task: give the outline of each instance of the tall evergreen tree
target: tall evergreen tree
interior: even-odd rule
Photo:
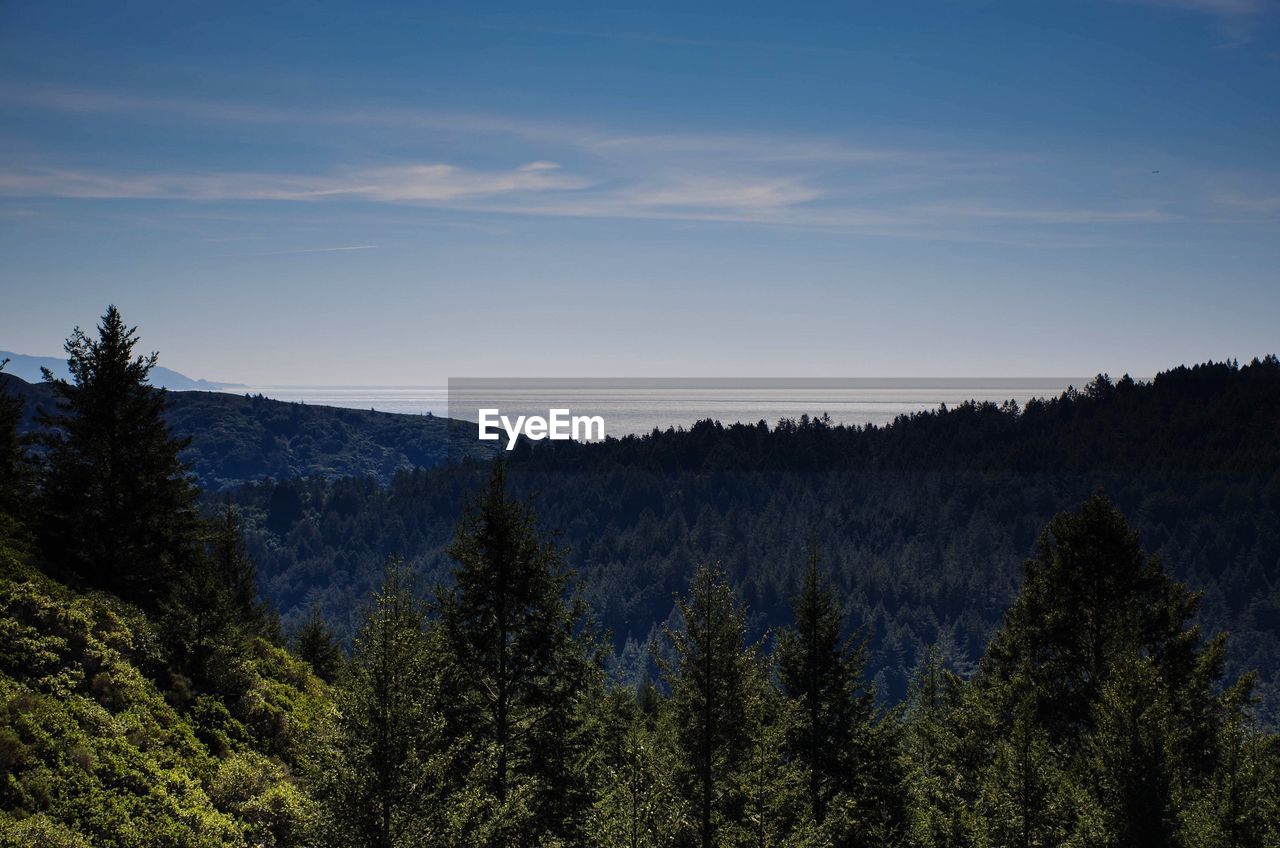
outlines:
[[[219,689],[218,672],[228,670],[228,660],[244,653],[246,635],[258,635],[279,641],[278,620],[273,609],[258,598],[256,570],[247,552],[241,523],[234,507],[228,502],[220,513],[206,524],[207,543],[205,551],[174,575],[160,604],[163,614],[161,621],[171,654],[181,669],[200,683]],[[234,676],[224,682],[234,686]]]
[[[314,673],[322,679],[331,683],[337,679],[343,667],[344,657],[342,649],[335,635],[322,616],[318,607],[313,605],[309,609],[306,617],[294,635],[294,648],[298,656],[310,664]]]
[[[1169,703],[1159,690],[1156,665],[1148,658],[1134,655],[1115,661],[1094,706],[1093,727],[1087,738],[1083,761],[1102,818],[1104,844],[1129,848],[1155,848],[1179,844],[1175,797],[1175,774],[1168,745]]]
[[[590,790],[578,765],[588,746],[582,735],[581,703],[598,693],[602,684],[597,647],[590,635],[584,603],[571,597],[570,576],[565,567],[563,552],[538,536],[530,504],[507,495],[503,465],[495,465],[485,492],[467,509],[449,552],[459,564],[452,589],[440,596],[441,623],[451,697],[449,715],[452,732],[467,736],[475,747],[491,749],[493,760],[489,788],[500,807],[515,793],[527,799],[536,816],[527,825],[537,833],[507,834],[508,840],[533,841],[544,836],[577,838],[591,801]]]
[[[239,512],[228,498],[219,514],[210,521],[208,556],[217,581],[239,624],[253,631],[262,632],[266,627],[269,614],[267,606],[260,600],[256,566],[249,554],[244,536],[244,528]]]
[[[448,755],[443,736],[438,669],[433,667],[434,649],[429,643],[423,604],[414,596],[406,568],[397,561],[388,561],[382,584],[371,601],[355,642],[354,654],[338,691],[337,727],[333,747],[317,783],[327,813],[327,836],[330,844],[347,848],[397,848],[432,844],[441,839],[444,829],[441,797]]]
[[[16,533],[20,514],[29,496],[30,468],[26,450],[18,431],[23,407],[23,400],[0,385],[0,541]],[[0,361],[0,374],[9,360]]]
[[[838,796],[844,817],[853,819],[864,832],[847,836],[870,840],[873,823],[878,831],[894,827],[894,791],[897,784],[890,745],[886,745],[876,717],[874,692],[864,681],[866,657],[864,644],[843,637],[844,620],[832,589],[821,572],[818,554],[814,551],[807,566],[802,590],[792,605],[794,624],[783,631],[778,650],[778,677],[783,691],[795,706],[788,742],[789,751],[807,783],[806,801],[815,825],[823,826],[829,809]],[[851,807],[857,808],[858,813],[850,817]]]
[[[922,848],[939,848],[972,844],[971,806],[976,793],[968,791],[976,780],[977,768],[966,769],[964,752],[966,732],[965,684],[945,667],[936,649],[929,649],[913,674],[904,708],[905,723],[900,750],[909,795],[908,814],[908,844]]]
[[[46,369],[44,378],[58,396],[57,412],[43,417],[46,464],[41,485],[40,541],[51,566],[90,586],[109,589],[135,601],[154,606],[166,593],[173,574],[199,556],[199,518],[196,507],[197,490],[178,454],[187,442],[171,437],[164,420],[165,394],[147,382],[158,355],[134,356],[137,329],[128,327],[115,307],[110,305],[99,323],[97,340],[77,328],[65,344],[72,381],[54,378]]]
[[[601,715],[595,731],[599,770],[595,778],[599,787],[588,829],[589,843],[604,848],[661,848],[675,844],[687,819],[687,807],[682,802],[674,782],[676,749],[669,711],[650,687],[636,692],[620,688],[610,691],[602,703]]]
[[[717,845],[722,828],[738,828],[743,824],[745,798],[737,779],[749,762],[752,743],[749,700],[757,667],[757,651],[746,644],[746,619],[721,568],[705,565],[696,570],[687,596],[676,600],[683,627],[665,632],[673,649],[673,658],[662,663],[664,679],[670,690],[681,755],[681,780],[687,802],[695,814],[695,843],[707,848]]]
[[[173,575],[159,604],[161,629],[170,658],[176,667],[201,687],[218,690],[222,671],[226,668],[228,660],[241,652],[243,642],[237,612],[212,560],[206,557],[195,557],[187,567]]]
[[[789,760],[787,740],[793,726],[796,712],[773,683],[774,671],[772,657],[762,650],[757,654],[758,668],[748,679],[749,689],[746,695],[747,719],[750,735],[749,746],[743,767],[736,777],[744,801],[742,822],[735,828],[725,828],[730,844],[761,848],[784,845],[797,828],[804,825],[804,787],[794,763]]]
[[[976,737],[992,742],[1020,734],[1044,754],[1046,770],[1061,762],[1089,793],[1088,814],[1076,822],[1076,836],[1091,843],[1135,846],[1176,844],[1188,839],[1184,814],[1212,785],[1222,758],[1223,727],[1229,722],[1231,704],[1249,698],[1250,677],[1222,690],[1225,638],[1203,640],[1192,622],[1199,597],[1169,578],[1158,560],[1145,554],[1121,514],[1102,496],[1094,496],[1077,512],[1059,514],[1045,530],[1036,556],[1027,562],[1025,584],[985,656],[976,684],[988,721]],[[1042,811],[1027,827],[1047,821]]]
[[[980,835],[980,843],[1021,848],[1037,848],[1062,845],[1073,831],[1080,801],[1055,751],[1049,745],[1045,731],[1037,722],[1029,698],[1016,705],[1009,736],[996,740],[989,763],[979,777],[981,794],[975,807],[975,828]]]
[[[1197,848],[1262,848],[1280,845],[1280,736],[1266,734],[1257,727],[1248,700],[1232,694],[1228,698],[1227,717],[1222,726],[1218,746],[1218,763],[1213,776],[1202,792],[1180,811],[1187,837],[1186,843]]]
[[[1093,710],[1115,664],[1138,652],[1153,658],[1170,687],[1209,687],[1196,674],[1206,669],[1199,662],[1199,633],[1189,625],[1198,605],[1198,596],[1169,578],[1158,559],[1145,555],[1124,518],[1107,499],[1098,494],[1085,502],[1079,512],[1064,512],[1055,517],[1042,533],[1036,555],[1026,562],[1023,587],[984,657],[980,679],[1010,686],[990,690],[1018,701],[1026,693],[1034,699],[1037,717],[1055,741],[1089,728]],[[1213,655],[1219,650],[1211,645],[1206,648]]]

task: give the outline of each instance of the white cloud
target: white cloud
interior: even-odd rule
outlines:
[[[630,203],[640,207],[655,209],[668,208],[775,209],[799,205],[819,199],[823,193],[794,179],[764,179],[748,176],[735,179],[731,177],[705,177],[693,175],[667,176],[659,183],[629,190],[620,195]]]
[[[482,116],[367,108],[299,110],[0,85],[0,101],[85,114],[143,112],[164,121],[357,123],[374,127],[423,126],[422,148],[431,151],[437,130],[449,130],[453,154],[400,162],[339,162],[305,171],[125,170],[71,165],[50,155],[37,159],[10,155],[0,171],[0,196],[14,198],[76,198],[333,203],[347,201],[483,214],[717,222],[932,238],[1040,238],[1058,229],[1074,236],[1086,226],[1099,233],[1207,219],[1214,204],[1184,188],[1171,194],[1168,182],[1118,193],[1112,163],[1094,163],[1072,156],[912,145],[859,144],[857,139],[675,131],[638,134],[599,128]],[[519,157],[506,167],[464,165],[469,142],[496,133],[511,137],[484,148],[485,156]],[[308,135],[322,140],[327,134],[308,126]],[[1252,214],[1268,211],[1255,203]]]
[[[477,172],[442,164],[416,165],[378,169],[361,175],[368,182],[335,192],[388,202],[440,202],[521,192],[562,191],[587,188],[593,184],[591,180],[564,173],[558,165],[548,162],[533,162],[507,172]]]
[[[353,171],[329,175],[298,175],[263,173],[115,174],[57,168],[34,168],[23,171],[0,172],[0,195],[19,197],[42,197],[120,199],[233,200],[289,200],[298,201],[340,198],[388,202],[443,202],[521,192],[570,190],[587,187],[590,181],[563,173],[557,165],[547,162],[536,162],[505,171],[480,171],[443,164],[417,164]]]
[[[1216,193],[1214,200],[1217,204],[1223,207],[1242,212],[1266,215],[1280,212],[1280,194],[1265,194],[1261,195],[1230,191]]]

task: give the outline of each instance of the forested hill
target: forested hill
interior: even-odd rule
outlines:
[[[262,478],[371,476],[385,483],[399,470],[439,465],[446,457],[448,427],[463,428],[469,438],[473,426],[432,416],[415,416],[282,402],[263,397],[199,391],[167,392],[166,422],[177,437],[192,439],[181,459],[196,473],[201,487],[210,492]],[[5,389],[25,399],[22,429],[35,429],[38,411],[53,406],[53,391],[46,385],[29,383],[0,372],[0,391]],[[481,456],[489,450],[487,446],[474,448]]]
[[[1280,361],[1271,356],[1241,367],[1233,363],[1209,363],[1162,372],[1149,382],[1124,377],[1115,381],[1103,375],[1056,398],[1034,399],[1024,405],[968,402],[953,408],[903,415],[886,427],[834,425],[820,415],[775,423],[737,424],[703,421],[686,430],[670,429],[589,446],[570,442],[523,445],[515,458],[541,470],[823,471],[1074,472],[1235,471],[1249,473],[1280,468]]]
[[[653,627],[672,616],[672,600],[700,562],[721,561],[751,611],[754,632],[785,622],[808,551],[817,545],[845,600],[845,613],[871,642],[870,670],[884,698],[898,700],[927,645],[937,644],[955,669],[971,670],[1020,584],[1023,562],[1049,518],[1101,489],[1112,497],[1175,576],[1204,591],[1199,620],[1210,630],[1231,631],[1230,668],[1259,668],[1265,708],[1274,719],[1280,702],[1280,372],[1280,362],[1270,358],[1247,365],[1217,364],[1172,370],[1150,382],[1102,381],[1026,409],[977,405],[907,417],[886,428],[841,428],[813,419],[770,427],[705,425],[603,444],[517,450],[507,476],[515,491],[536,492],[540,523],[566,545],[593,609],[615,637],[615,674],[642,675]],[[446,581],[452,564],[444,552],[467,494],[480,486],[485,470],[436,468],[403,473],[383,487],[367,480],[291,481],[245,487],[234,494],[250,519],[250,541],[268,592],[293,622],[313,603],[340,626],[367,593],[388,554],[402,554],[429,580]]]

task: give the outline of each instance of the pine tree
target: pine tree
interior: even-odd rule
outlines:
[[[338,695],[337,725],[333,747],[318,778],[318,790],[329,818],[326,835],[332,845],[365,848],[396,848],[432,844],[444,831],[441,797],[449,754],[444,742],[438,669],[433,666],[434,647],[429,643],[424,607],[414,595],[406,568],[398,561],[388,561],[382,583],[369,605]]]
[[[256,566],[249,555],[244,536],[243,524],[238,511],[228,499],[217,517],[211,521],[211,530],[207,553],[218,583],[225,595],[238,623],[253,632],[263,632],[268,616],[267,606],[260,600]]]
[[[1008,846],[1012,848],[1046,848],[1063,844],[1072,832],[1077,803],[1070,780],[1061,767],[1056,753],[1049,745],[1045,731],[1036,721],[1031,700],[1025,699],[1016,706],[1009,735],[996,741],[990,763],[980,776],[981,786],[976,812],[976,826],[984,844]]]
[[[1280,735],[1262,733],[1253,717],[1247,689],[1239,687],[1226,694],[1226,715],[1217,744],[1218,761],[1214,774],[1202,791],[1180,804],[1187,844],[1200,848],[1270,848],[1280,844]]]
[[[197,557],[182,571],[173,576],[159,605],[161,614],[160,623],[166,648],[175,667],[203,688],[220,689],[220,671],[226,668],[228,658],[240,653],[243,641],[237,614],[230,595],[221,580],[215,563],[209,557]]]
[[[1202,791],[1181,806],[1186,844],[1195,848],[1261,848],[1280,845],[1280,736],[1264,734],[1256,725],[1247,693],[1236,691],[1227,693],[1227,716],[1222,726],[1218,743],[1218,764],[1212,777]]]
[[[965,791],[968,785],[976,782],[977,768],[966,769],[964,752],[967,733],[964,702],[966,695],[964,683],[944,667],[937,649],[930,649],[913,674],[904,708],[905,720],[900,751],[909,794],[907,834],[908,844],[928,848],[971,844],[972,824],[970,814],[973,799]]]
[[[310,664],[314,673],[323,680],[332,683],[336,681],[343,667],[345,658],[340,645],[332,630],[326,623],[317,606],[313,605],[309,608],[307,616],[299,627],[294,638],[295,651],[299,657]]]
[[[278,620],[269,605],[258,599],[256,569],[248,555],[238,514],[228,501],[218,516],[207,523],[205,551],[174,576],[160,604],[162,615],[161,622],[167,645],[178,668],[200,684],[221,691],[224,684],[235,686],[234,674],[230,680],[221,672],[230,671],[230,660],[244,655],[249,635],[278,639]]]
[[[1134,846],[1175,844],[1189,840],[1193,829],[1185,812],[1197,805],[1221,773],[1223,730],[1229,723],[1232,703],[1248,698],[1251,678],[1222,689],[1226,638],[1203,639],[1193,621],[1199,597],[1169,578],[1158,560],[1145,554],[1121,514],[1101,496],[1094,496],[1077,512],[1059,514],[1043,532],[1036,556],[1027,562],[1023,588],[990,646],[975,684],[987,721],[975,738],[997,746],[1010,737],[1025,739],[1040,762],[1030,764],[1046,779],[1058,764],[1079,782],[1074,838],[1090,843]],[[1023,816],[1027,828],[1053,825],[1043,806],[1035,817]]]
[[[792,605],[794,624],[783,631],[778,651],[778,677],[783,691],[796,707],[787,746],[807,785],[806,803],[814,824],[822,828],[831,804],[839,797],[847,818],[850,805],[860,809],[856,818],[865,829],[880,816],[893,816],[891,792],[896,783],[890,750],[882,744],[876,720],[874,691],[864,683],[865,645],[843,638],[844,621],[833,592],[821,573],[817,552],[812,553],[806,570],[803,589]]]
[[[1084,766],[1102,819],[1105,844],[1127,848],[1161,848],[1179,843],[1175,798],[1175,775],[1168,746],[1169,704],[1160,689],[1157,667],[1149,658],[1133,655],[1116,660],[1094,706],[1093,726],[1086,740]]]
[[[13,537],[18,531],[19,520],[30,494],[30,466],[25,446],[19,435],[18,426],[22,416],[23,400],[0,384],[0,540]],[[8,360],[0,361],[0,374]]]
[[[197,489],[178,455],[187,442],[171,437],[164,420],[165,394],[147,382],[158,355],[133,356],[137,329],[128,327],[115,307],[109,306],[101,321],[95,341],[77,327],[65,345],[72,381],[56,379],[46,370],[45,379],[58,396],[57,413],[43,417],[46,466],[41,483],[40,542],[52,567],[89,586],[110,590],[154,608],[167,592],[174,575],[199,557],[199,518],[196,507]]]
[[[675,844],[687,819],[687,811],[678,794],[674,782],[676,748],[669,712],[650,687],[637,692],[621,689],[612,690],[604,700],[595,733],[599,771],[594,778],[599,786],[587,833],[590,844],[608,848],[659,848]]]
[[[696,571],[687,596],[676,601],[684,627],[665,631],[675,657],[662,663],[664,679],[671,692],[673,717],[676,724],[681,758],[680,777],[685,798],[694,814],[697,844],[707,848],[717,845],[721,828],[743,825],[745,799],[737,778],[749,763],[752,741],[749,702],[758,652],[746,644],[745,618],[721,569],[704,565]]]
[[[762,848],[787,844],[788,838],[802,823],[805,785],[795,763],[789,759],[787,742],[793,728],[796,712],[774,684],[771,659],[762,650],[757,656],[759,663],[755,674],[750,676],[747,697],[747,721],[751,732],[746,761],[736,778],[744,801],[742,822],[735,828],[726,828],[728,840],[732,844]]]
[[[484,494],[467,509],[449,553],[459,564],[452,589],[440,596],[441,621],[451,698],[449,714],[451,731],[468,737],[478,749],[491,749],[493,761],[488,788],[500,809],[514,793],[529,798],[536,817],[528,825],[538,833],[507,834],[507,840],[532,841],[542,835],[573,839],[583,825],[592,797],[578,763],[589,747],[582,735],[580,704],[599,693],[602,683],[597,648],[591,636],[583,602],[570,598],[570,576],[565,568],[563,552],[538,537],[530,504],[507,496],[503,466],[497,464]]]
[[[1144,554],[1122,515],[1100,494],[1085,502],[1079,512],[1064,512],[1053,519],[1042,534],[1035,557],[1027,561],[1023,588],[984,657],[980,681],[993,684],[990,691],[1017,700],[1029,693],[1033,699],[1037,718],[1055,742],[1071,738],[1089,727],[1094,707],[1115,663],[1139,651],[1155,659],[1170,688],[1209,688],[1201,672],[1213,670],[1199,663],[1199,633],[1190,626],[1199,599],[1182,584],[1171,581],[1158,560]],[[1207,647],[1215,655],[1221,648]]]

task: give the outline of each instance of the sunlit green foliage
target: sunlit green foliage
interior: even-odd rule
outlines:
[[[243,691],[236,700],[213,709],[169,676],[158,630],[139,610],[104,594],[77,594],[51,581],[5,550],[0,557],[0,757],[4,765],[0,794],[5,836],[23,845],[21,834],[41,834],[53,844],[113,846],[296,845],[311,815],[311,804],[293,783],[292,768],[304,743],[322,732],[328,713],[325,688],[295,660],[259,639],[238,665]]]

